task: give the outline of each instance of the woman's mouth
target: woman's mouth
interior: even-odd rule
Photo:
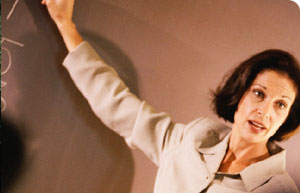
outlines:
[[[252,132],[256,133],[260,133],[264,131],[265,129],[266,131],[266,127],[262,124],[258,122],[249,120],[248,122],[250,126]]]

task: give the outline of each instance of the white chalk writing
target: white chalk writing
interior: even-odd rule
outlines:
[[[2,56],[5,52],[6,53],[8,58],[7,60],[7,64],[3,65],[4,64],[0,65],[3,67],[4,65],[4,69],[1,68],[1,76],[5,74],[10,70],[12,63],[12,56],[10,50],[7,48],[2,46],[2,45],[6,40],[9,43],[14,44],[18,46],[22,47],[25,45],[21,43],[4,37],[1,40],[1,50]],[[6,108],[6,101],[1,95],[1,112],[3,112]],[[5,87],[7,84],[7,82],[6,82],[1,79],[1,88]]]
[[[8,21],[13,12],[16,6],[19,1],[20,0],[16,0],[15,3],[14,3],[12,8],[6,18]]]

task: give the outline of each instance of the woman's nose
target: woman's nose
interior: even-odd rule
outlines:
[[[268,119],[269,117],[270,119],[270,115],[272,110],[272,106],[271,102],[267,102],[267,101],[265,102],[258,107],[258,111],[257,112],[259,116],[259,117]]]

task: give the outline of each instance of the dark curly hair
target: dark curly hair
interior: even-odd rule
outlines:
[[[266,70],[273,70],[283,74],[287,74],[294,84],[297,89],[297,94],[288,116],[284,123],[270,139],[272,142],[273,140],[280,141],[285,140],[294,135],[300,128],[300,67],[298,62],[294,56],[285,51],[277,49],[269,49],[254,55],[240,64],[224,77],[224,83],[219,85],[217,89],[213,93],[212,108],[218,116],[229,122],[233,123],[234,119],[234,115],[237,109],[240,100],[244,94],[252,84],[258,74]]]

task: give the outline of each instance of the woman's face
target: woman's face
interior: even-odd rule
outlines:
[[[278,72],[270,70],[266,70],[258,74],[252,85],[249,88],[244,94],[239,103],[238,108],[234,116],[233,132],[238,136],[251,143],[267,142],[269,138],[275,134],[278,129],[285,121],[296,96],[296,89],[294,86],[293,82],[287,75],[278,73]]]

